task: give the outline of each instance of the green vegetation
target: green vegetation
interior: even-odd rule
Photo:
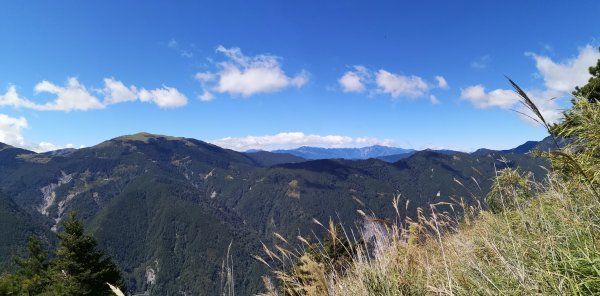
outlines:
[[[399,193],[402,201],[399,211],[400,217],[416,217],[418,208],[432,203],[449,202],[456,196],[465,196],[468,201],[475,203],[489,191],[496,168],[518,167],[541,177],[545,171],[539,167],[548,163],[524,153],[530,150],[502,152],[487,150],[472,154],[462,153],[447,155],[425,150],[392,164],[374,159],[356,161],[346,160],[301,161],[295,157],[266,153],[246,154],[224,149],[192,139],[175,138],[146,134],[140,134],[113,139],[92,147],[56,154],[39,154],[9,147],[0,151],[0,188],[7,194],[0,196],[0,212],[11,213],[0,217],[7,227],[0,225],[0,264],[5,263],[0,271],[14,272],[17,268],[10,258],[16,255],[22,256],[27,237],[32,234],[38,234],[49,248],[56,248],[56,236],[50,229],[60,230],[61,221],[67,220],[69,211],[74,209],[101,249],[111,256],[122,272],[128,292],[133,294],[170,295],[181,293],[196,295],[212,295],[223,288],[220,284],[223,259],[227,258],[235,280],[227,286],[241,296],[261,291],[261,276],[269,271],[250,256],[261,252],[261,241],[269,245],[278,241],[271,233],[276,232],[284,237],[307,236],[314,231],[320,237],[328,232],[324,229],[312,229],[311,220],[328,221],[333,214],[346,226],[361,218],[358,212],[373,213],[381,217],[393,217],[397,212],[388,205]],[[51,159],[44,163],[29,160],[40,157]]]
[[[95,240],[89,235],[85,234],[82,222],[76,219],[75,213],[71,212],[69,220],[64,222],[64,231],[58,234],[59,246],[55,251],[52,258],[49,257],[48,252],[44,250],[42,242],[37,237],[31,237],[27,243],[28,254],[27,258],[16,258],[15,262],[19,269],[14,273],[7,273],[0,275],[0,295],[71,295],[75,296],[82,295],[113,295],[107,283],[110,283],[118,287],[123,287],[123,281],[119,270],[109,257],[97,249]]]
[[[588,100],[588,102],[595,103],[600,102],[600,60],[598,60],[596,65],[589,68],[589,73],[593,76],[589,79],[588,83],[583,86],[576,88],[573,94],[576,98],[583,98]]]
[[[543,180],[516,167],[500,169],[485,199],[488,205],[466,204],[462,199],[450,208],[461,207],[460,215],[448,210],[446,203],[433,203],[417,210],[416,219],[406,219],[399,214],[396,221],[378,219],[365,215],[356,235],[350,228],[342,238],[334,231],[327,231],[329,241],[336,241],[340,244],[352,243],[344,247],[352,257],[343,267],[333,265],[337,256],[328,251],[324,243],[316,255],[313,246],[302,237],[298,238],[305,248],[298,248],[286,241],[273,252],[266,248],[267,257],[257,259],[272,268],[277,285],[269,278],[264,278],[266,295],[596,295],[600,294],[600,141],[600,103],[588,95],[591,85],[597,83],[599,66],[591,69],[594,77],[589,84],[576,90],[572,108],[565,111],[565,121],[556,125],[549,125],[533,103],[519,87],[511,81],[524,103],[534,113],[534,119],[548,129],[557,140],[563,138],[569,141],[553,141],[558,150],[539,152],[551,162],[551,168]],[[396,198],[390,207],[398,214],[402,211]]]

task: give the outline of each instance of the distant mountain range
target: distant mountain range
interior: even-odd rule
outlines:
[[[527,152],[549,144],[548,139],[541,142],[527,143],[514,149],[499,151],[481,149],[473,153],[450,151],[417,151],[379,146],[356,149],[299,148],[304,154],[258,151],[243,154],[194,139],[140,133],[111,139],[91,147],[46,153],[36,153],[0,143],[0,269],[11,269],[12,256],[24,253],[27,236],[33,234],[43,237],[47,245],[56,243],[55,231],[60,230],[60,223],[69,211],[76,210],[101,247],[113,257],[125,275],[129,292],[153,295],[219,295],[221,265],[231,243],[237,294],[248,295],[262,291],[261,276],[268,274],[263,265],[253,259],[252,254],[262,254],[261,241],[268,245],[277,243],[274,231],[291,240],[301,234],[309,238],[312,234],[323,235],[324,230],[314,226],[313,219],[325,222],[331,218],[348,226],[361,225],[362,217],[357,214],[358,210],[394,220],[396,213],[391,205],[394,197],[400,194],[403,205],[400,216],[414,216],[418,208],[437,202],[452,202],[453,198],[463,197],[467,203],[480,203],[490,187],[496,168],[515,167],[541,175],[545,173],[539,165],[547,165],[544,160],[530,156]],[[306,160],[327,157],[332,159]]]
[[[282,149],[270,151],[272,153],[281,154],[281,160],[285,160],[288,162],[298,162],[302,160],[335,159],[340,159],[357,160],[375,158],[391,163],[409,157],[417,152],[417,150],[375,145],[361,148],[327,148],[304,146],[293,149]],[[476,151],[475,154],[483,154],[492,152],[497,153],[508,153],[525,154],[536,148],[549,149],[553,144],[550,137],[540,141],[529,141],[519,146],[512,149],[502,150],[494,150],[483,148]],[[427,149],[423,151],[431,151],[442,154],[449,155],[453,155],[462,152],[458,151],[445,149],[439,150]],[[245,153],[258,156],[267,152],[259,150],[250,150]],[[270,156],[269,160],[275,156]],[[289,156],[295,156],[295,159]]]
[[[416,150],[375,145],[361,148],[324,148],[303,146],[295,149],[283,150],[275,150],[270,152],[282,154],[288,154],[300,157],[308,160],[325,159],[363,159],[376,158],[388,156],[405,154],[414,152]]]

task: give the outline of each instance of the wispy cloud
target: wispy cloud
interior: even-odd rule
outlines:
[[[172,39],[167,43],[167,47],[173,50],[178,53],[179,53],[180,56],[186,58],[192,58],[194,55],[190,49],[188,49],[182,48],[182,47],[177,40],[173,39]],[[193,44],[192,47],[193,49]]]
[[[474,69],[477,69],[482,70],[488,68],[489,65],[491,61],[491,56],[486,54],[477,58],[470,63],[470,67]]]
[[[226,60],[216,64],[218,69],[215,71],[201,72],[196,74],[197,81],[200,81],[203,88],[203,94],[200,98],[206,101],[210,100],[214,97],[212,92],[225,93],[236,96],[248,97],[256,94],[277,92],[289,87],[302,87],[308,80],[308,74],[304,70],[294,76],[290,76],[284,72],[280,62],[281,58],[276,56],[266,54],[262,54],[254,56],[247,56],[243,54],[240,48],[226,48],[221,45],[217,47],[216,52],[221,54],[226,57]]]
[[[362,147],[376,145],[394,146],[394,141],[387,139],[381,139],[366,137],[353,137],[337,135],[323,135],[306,134],[302,132],[284,132],[273,135],[236,137],[228,137],[211,141],[210,142],[218,146],[239,151],[245,151],[250,149],[271,150],[296,148],[302,146],[309,146],[331,148]]]
[[[435,78],[438,84],[438,88],[443,89],[445,89],[444,90],[449,88],[449,86],[446,80],[443,76],[438,76],[440,75],[436,76],[435,77]]]
[[[434,105],[436,105],[440,104],[440,102],[436,96],[434,95],[430,95],[429,98],[430,102]]]

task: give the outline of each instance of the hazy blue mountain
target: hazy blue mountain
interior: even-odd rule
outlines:
[[[556,143],[553,138],[549,136],[538,142],[534,149],[536,149],[544,151],[552,150],[557,148],[557,145],[562,148],[571,143],[573,139],[564,138],[560,138],[556,139]]]
[[[294,149],[284,150],[274,150],[273,153],[285,153],[311,160],[322,159],[333,159],[337,158],[344,159],[362,159],[377,158],[385,156],[409,153],[415,150],[395,147],[391,147],[375,145],[361,148],[331,148],[309,147],[305,146]]]
[[[540,143],[542,141],[527,141],[527,142],[512,149],[500,151],[504,153],[509,153],[524,154],[529,152],[536,148]]]
[[[502,154],[526,154],[531,152],[535,150],[539,150],[544,151],[556,149],[556,144],[551,136],[549,136],[539,141],[528,141],[516,147],[511,149],[501,150],[494,150],[483,148],[479,149],[472,153],[474,155],[486,155],[491,153]],[[557,139],[557,144],[561,147],[563,147],[569,143],[568,139],[559,138],[561,139]]]

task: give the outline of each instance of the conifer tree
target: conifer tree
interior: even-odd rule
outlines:
[[[591,66],[588,70],[592,77],[588,81],[585,85],[580,87],[576,87],[575,91],[572,92],[575,97],[583,98],[587,99],[591,103],[595,103],[600,102],[600,58],[595,66]]]
[[[55,294],[62,295],[113,295],[107,284],[108,283],[118,287],[123,288],[123,280],[120,272],[111,259],[102,252],[96,248],[97,244],[93,237],[84,233],[84,228],[82,222],[77,220],[75,212],[71,212],[68,220],[63,223],[64,231],[58,234],[59,240],[59,247],[56,252],[56,258],[54,259],[52,268],[54,281],[52,289]]]
[[[48,271],[49,264],[47,251],[43,249],[42,243],[38,237],[31,237],[28,242],[28,258],[18,258],[14,260],[20,268],[16,275],[20,283],[20,289],[24,295],[41,295],[50,282]]]
[[[48,270],[49,265],[48,256],[48,252],[43,249],[40,239],[36,237],[31,237],[28,242],[28,256],[25,258],[15,258],[15,262],[19,269],[13,274],[8,273],[0,276],[0,295],[45,295],[45,291],[50,282]]]

